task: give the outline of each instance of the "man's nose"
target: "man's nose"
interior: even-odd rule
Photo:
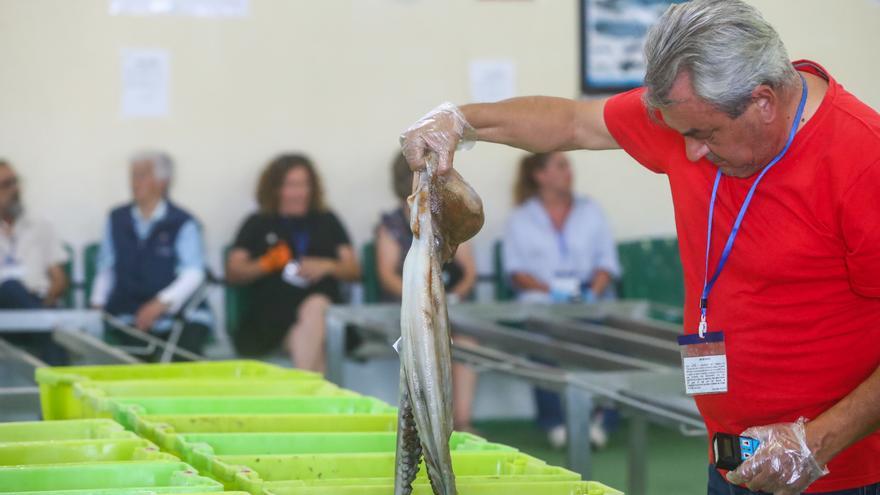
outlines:
[[[686,154],[688,159],[693,162],[698,161],[707,155],[710,151],[709,147],[704,141],[692,138],[685,137]]]

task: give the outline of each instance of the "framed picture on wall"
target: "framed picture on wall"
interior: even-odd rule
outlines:
[[[581,89],[584,94],[610,94],[625,91],[642,85],[646,67],[643,50],[648,29],[656,22],[670,4],[681,3],[686,0],[580,0],[581,66]]]

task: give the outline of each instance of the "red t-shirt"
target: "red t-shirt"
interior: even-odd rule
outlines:
[[[728,393],[695,397],[710,432],[740,433],[748,427],[815,418],[849,393],[880,367],[880,115],[837,84],[820,65],[807,61],[794,62],[798,70],[824,77],[830,84],[818,111],[796,135],[788,153],[767,173],[755,192],[727,264],[709,296],[709,331],[724,331],[728,366]],[[703,285],[709,200],[717,168],[708,161],[690,162],[686,157],[683,136],[650,118],[641,99],[642,88],[610,98],[605,108],[605,124],[620,146],[648,169],[669,176],[685,282],[685,334],[696,333],[699,320],[699,300]],[[835,491],[880,482],[880,431],[849,447],[829,464],[830,474],[815,482],[807,492]],[[724,176],[718,188],[709,265],[713,273],[734,221],[755,176],[743,179]]]

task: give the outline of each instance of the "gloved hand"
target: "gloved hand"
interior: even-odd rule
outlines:
[[[456,105],[446,102],[432,110],[400,135],[400,141],[403,154],[414,171],[422,170],[426,168],[429,155],[436,155],[437,171],[442,174],[446,173],[452,166],[454,153],[457,149],[467,149],[471,147],[476,139],[476,131],[467,121]]]
[[[726,474],[729,482],[736,484],[745,484],[750,490],[768,492],[778,495],[792,495],[799,494],[812,484],[815,480],[828,473],[827,469],[818,464],[807,444],[804,417],[796,422],[749,428],[740,435],[758,439],[761,443],[753,457],[747,460],[737,469]]]
[[[279,271],[283,269],[287,263],[293,259],[292,253],[288,245],[284,242],[279,242],[279,243],[270,248],[265,254],[258,259],[258,264],[264,273],[271,273]]]

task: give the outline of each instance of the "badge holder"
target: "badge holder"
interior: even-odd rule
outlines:
[[[723,393],[728,392],[728,379],[725,344],[723,332],[706,332],[702,338],[699,334],[682,335],[678,337],[684,372],[685,390],[688,395],[701,395]]]

